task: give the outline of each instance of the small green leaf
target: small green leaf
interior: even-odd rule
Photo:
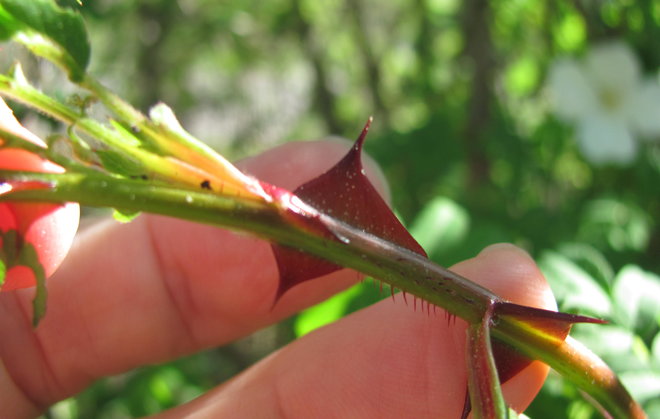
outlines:
[[[133,160],[121,153],[114,150],[98,150],[96,153],[100,159],[103,166],[108,172],[130,178],[139,177],[145,174],[143,166],[139,163]]]
[[[17,231],[12,229],[4,232],[0,231],[0,237],[2,240],[1,257],[5,264],[7,270],[12,267],[16,264],[16,260],[18,256],[20,248],[20,239]]]
[[[113,119],[109,121],[113,127],[121,136],[122,140],[126,142],[127,145],[135,147],[140,147],[144,145],[135,135],[120,122]]]
[[[32,269],[35,275],[36,285],[36,292],[33,301],[33,326],[36,327],[45,315],[47,302],[47,293],[45,273],[41,264],[37,262],[38,265],[31,265]]]
[[[3,259],[1,257],[0,259],[0,287],[1,289],[4,284],[7,270],[6,265]]]
[[[128,223],[135,219],[140,213],[139,211],[127,211],[119,209],[114,209],[113,214],[113,218],[117,221],[121,223]]]
[[[33,302],[33,323],[35,327],[43,316],[45,314],[47,293],[45,284],[46,280],[45,271],[38,257],[36,249],[31,243],[24,241],[21,235],[15,230],[10,230],[6,231],[0,231],[0,237],[2,244],[2,248],[0,248],[0,287],[4,284],[5,280],[6,272],[14,266],[25,266],[32,270],[36,283],[36,293]]]
[[[0,0],[0,22],[3,26],[0,30],[0,36],[14,36],[22,32],[29,36],[19,40],[24,43],[36,53],[43,52],[43,39],[34,39],[29,32],[34,32],[51,41],[70,57],[77,68],[68,64],[67,69],[71,78],[76,81],[82,79],[90,58],[90,47],[83,19],[79,14],[70,10],[60,8],[53,0]],[[59,61],[60,65],[69,60]]]
[[[30,268],[34,275],[36,283],[36,292],[33,301],[33,326],[36,327],[45,314],[46,308],[47,293],[46,286],[46,278],[45,271],[38,257],[36,249],[31,243],[23,242],[23,245],[20,250],[19,258],[16,264],[26,266]]]

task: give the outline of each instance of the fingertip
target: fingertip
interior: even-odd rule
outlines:
[[[487,256],[492,253],[505,252],[515,253],[521,257],[525,257],[531,260],[531,255],[523,249],[510,243],[502,242],[489,245],[481,250],[477,256]]]
[[[526,367],[519,373],[502,385],[502,391],[509,406],[517,412],[524,412],[527,407],[531,404],[543,385],[547,376],[549,369],[547,365],[539,361],[533,361],[530,365]]]
[[[556,302],[549,286],[545,278],[530,255],[525,250],[508,243],[498,243],[485,248],[474,258],[456,265],[455,270],[461,274],[487,288],[506,300],[519,304],[556,311]],[[542,386],[548,373],[549,367],[542,362],[534,361],[515,376],[503,384],[503,391],[508,404],[517,411],[523,411],[532,401]]]
[[[552,310],[556,310],[556,303],[550,287],[542,273],[532,258],[525,250],[508,243],[498,243],[486,247],[474,258],[460,263],[454,267],[457,272],[487,288],[504,299],[519,304]]]
[[[292,190],[331,168],[350,150],[352,142],[340,137],[327,137],[320,140],[287,143],[268,150],[256,156],[245,159],[237,163],[237,167],[247,173],[261,180],[286,189]],[[389,187],[383,172],[375,161],[368,154],[363,154],[362,159],[366,174],[374,186],[387,202],[390,196]]]

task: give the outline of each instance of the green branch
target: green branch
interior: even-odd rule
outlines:
[[[365,273],[441,307],[473,324],[479,324],[495,302],[501,302],[500,298],[477,284],[433,263],[424,257],[336,220],[326,215],[319,215],[323,221],[342,241],[333,240],[312,233],[285,218],[278,205],[233,196],[229,197],[206,192],[152,184],[142,181],[119,179],[102,174],[96,175],[31,173],[0,170],[0,179],[8,183],[34,181],[45,183],[49,188],[11,192],[1,196],[0,200],[16,200],[62,202],[75,201],[87,206],[112,207],[128,211],[145,211],[252,233],[262,238],[300,249],[324,259]],[[529,357],[545,362],[587,392],[616,418],[643,418],[644,414],[612,371],[594,355],[571,339],[561,343],[511,316],[501,316],[492,319],[491,333],[493,337],[514,347]]]

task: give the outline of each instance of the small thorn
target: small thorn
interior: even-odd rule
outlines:
[[[407,299],[406,295],[406,292],[402,290],[402,294],[404,301],[406,305],[407,307],[408,305]]]

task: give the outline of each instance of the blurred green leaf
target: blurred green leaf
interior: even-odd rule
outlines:
[[[636,400],[641,403],[651,400],[657,400],[660,396],[660,370],[655,371],[651,370],[645,370],[641,371],[628,371],[620,374],[620,378]]]
[[[12,15],[2,8],[2,3],[0,3],[0,40],[6,40],[13,36],[16,31],[21,27],[21,23],[15,19]]]
[[[639,335],[648,337],[650,333],[656,333],[660,324],[660,277],[650,272],[645,271],[634,265],[626,265],[617,275],[613,288],[613,297],[615,305],[615,312],[620,323],[632,330],[636,331]]]
[[[609,293],[614,280],[615,274],[609,262],[603,253],[590,244],[579,242],[562,243],[558,248],[558,252],[567,257],[587,272],[591,277],[597,281],[603,290]]]
[[[58,419],[71,419],[80,418],[79,414],[76,401],[74,398],[68,398],[54,404],[49,410],[49,413],[53,416]]]
[[[505,78],[508,90],[517,95],[523,96],[531,93],[535,89],[539,82],[540,75],[540,71],[538,63],[531,55],[523,55],[511,64],[506,73]]]
[[[466,237],[469,230],[470,219],[466,210],[455,202],[448,198],[442,197],[437,197],[428,202],[413,222],[409,230],[412,235],[422,246],[426,250],[430,257],[447,252],[459,245]]]
[[[618,252],[627,250],[642,251],[648,246],[652,225],[647,213],[633,203],[613,198],[600,198],[589,202],[585,207],[578,235],[582,239],[591,243],[605,243]]]
[[[593,349],[606,362],[616,371],[633,371],[648,368],[648,354],[644,348],[643,341],[631,331],[619,325],[613,324],[608,324],[601,326],[592,326],[578,325],[574,326],[573,336],[588,347]]]
[[[331,323],[343,317],[351,300],[356,296],[360,294],[363,283],[354,286],[340,293],[335,295],[327,300],[303,311],[297,316],[294,324],[295,336],[300,337],[313,331],[314,330]]]
[[[572,51],[578,49],[584,42],[586,38],[586,25],[583,17],[576,12],[566,12],[555,29],[555,41],[563,51]]]
[[[561,309],[567,311],[576,311],[602,317],[609,317],[612,310],[611,303],[608,295],[591,275],[568,258],[554,251],[545,251],[541,256],[538,263],[541,269],[548,279],[556,298],[561,302]]]
[[[651,351],[654,364],[656,368],[660,369],[660,333],[657,333],[652,343],[651,347]]]
[[[71,57],[77,68],[69,66],[68,70],[72,79],[77,80],[81,79],[88,65],[90,57],[90,48],[84,23],[79,14],[68,9],[62,9],[53,0],[0,0],[0,6],[5,11],[0,11],[1,21],[6,32],[0,31],[0,35],[13,36],[19,33],[26,33],[28,38],[32,38],[31,30],[37,33],[44,38],[22,39],[26,44],[39,48],[39,44],[43,43],[43,39],[50,39]],[[12,17],[11,21],[6,20],[8,15]]]
[[[428,6],[430,12],[441,15],[448,15],[454,13],[458,10],[459,2],[458,0],[427,0]]]
[[[648,402],[644,407],[648,417],[651,418],[660,418],[660,399],[656,399]]]

